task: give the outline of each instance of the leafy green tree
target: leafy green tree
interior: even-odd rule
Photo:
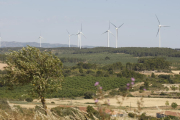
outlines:
[[[99,77],[103,77],[103,72],[99,70],[96,72],[96,76]]]
[[[152,78],[155,78],[155,74],[153,72],[151,75]]]
[[[82,73],[83,73],[83,69],[81,68],[79,68],[79,72]]]
[[[105,59],[106,60],[110,60],[110,57],[106,56]]]
[[[173,102],[171,105],[172,108],[174,109],[178,106],[177,103]]]
[[[169,101],[167,101],[165,102],[166,108],[167,109],[168,104],[169,106]]]
[[[174,92],[177,88],[177,87],[173,85],[174,86],[170,86],[170,87]]]
[[[29,84],[31,85],[31,87],[28,91],[29,95],[33,97],[40,98],[44,109],[46,110],[47,108],[45,101],[45,96],[50,94],[61,89],[61,83],[63,79],[62,70],[62,63],[59,58],[54,55],[50,52],[42,52],[38,49],[34,47],[27,46],[26,48],[22,48],[21,50],[17,51],[13,51],[7,54],[7,58],[6,62],[8,66],[4,68],[7,72],[8,73],[4,76],[5,82],[9,87],[11,89],[13,89],[13,86],[21,86]]]
[[[144,86],[147,90],[149,87],[149,82],[147,81],[144,82]]]

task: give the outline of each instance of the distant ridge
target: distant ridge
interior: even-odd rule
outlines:
[[[2,40],[1,45],[2,48],[7,47],[26,47],[27,45],[35,47],[39,47],[39,43],[35,42],[18,42],[14,41],[6,42],[8,41],[3,41]],[[68,47],[68,45],[66,44],[52,43],[53,44],[49,43],[42,43],[41,46],[42,44],[42,48],[49,48],[64,47]],[[82,48],[93,48],[96,46],[88,46],[84,45],[86,46],[82,46]],[[75,45],[71,45],[71,47],[78,47]]]

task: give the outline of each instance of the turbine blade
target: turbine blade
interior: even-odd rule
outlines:
[[[109,31],[110,29],[110,20],[109,22]]]
[[[69,30],[66,30],[68,34],[71,34],[67,31]]]
[[[124,23],[123,24],[118,27],[118,28],[122,27]]]
[[[157,16],[158,15],[155,15],[159,23],[160,26],[160,22]]]
[[[84,34],[82,32],[81,34],[86,38]]]
[[[160,28],[158,28],[158,31],[156,36],[156,38],[159,32]]]
[[[103,32],[105,33],[101,33],[104,34],[108,32],[108,31]]]
[[[116,28],[117,28],[112,22],[111,24]]]
[[[171,27],[169,26],[161,26],[164,27]]]
[[[82,31],[82,22],[81,24],[81,33]]]
[[[109,32],[115,37],[115,36],[110,30]]]
[[[75,34],[71,34],[70,36],[77,35]]]

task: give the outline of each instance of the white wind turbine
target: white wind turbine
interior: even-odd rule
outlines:
[[[70,34],[67,29],[68,34],[69,38],[69,48],[70,46],[70,37],[75,34]]]
[[[40,48],[41,46],[41,41],[43,38],[41,35],[41,33],[38,39],[40,40]]]
[[[79,44],[80,50],[81,48],[81,35],[82,35],[86,38],[82,31],[82,24],[81,25],[81,31],[79,32],[78,32],[77,36],[78,34]]]
[[[110,33],[114,36],[110,30],[110,21],[109,23],[109,29],[102,34],[108,33],[107,34],[107,47],[109,47],[109,33]]]
[[[111,24],[115,27],[116,31],[116,49],[117,47],[118,35],[118,30],[124,23],[118,27],[116,27],[112,22]]]
[[[161,40],[160,31],[161,27],[171,27],[169,26],[161,25],[159,20],[157,16],[155,15],[159,23],[157,35],[156,36],[159,34],[159,47],[161,47]]]

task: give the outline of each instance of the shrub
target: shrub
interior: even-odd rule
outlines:
[[[110,57],[106,56],[105,59],[106,60],[110,60]]]
[[[3,100],[0,100],[0,109],[5,110],[6,109],[10,109],[10,106],[9,106],[7,101]]]
[[[132,118],[133,118],[137,115],[134,113],[128,113],[128,116]]]
[[[57,107],[53,108],[50,110],[59,116],[73,116],[74,118],[74,115],[78,115],[78,111],[76,109],[67,107]]]
[[[155,78],[155,74],[153,72],[151,75],[152,78]]]
[[[119,91],[113,90],[110,92],[109,91],[109,95],[116,96],[114,95],[119,95],[120,94]]]
[[[173,91],[177,90],[177,86],[176,88],[173,84],[173,86],[170,86],[170,87]]]
[[[122,73],[118,73],[117,76],[118,77],[122,78],[122,76],[123,78]]]
[[[177,103],[173,102],[171,105],[172,108],[174,109],[178,106]]]
[[[28,102],[32,102],[33,100],[33,98],[26,98],[25,100]]]
[[[96,76],[99,77],[103,77],[103,72],[99,70],[96,72]]]
[[[79,72],[82,73],[83,73],[83,69],[81,68],[79,68]]]
[[[88,118],[89,116],[92,120],[94,118],[93,115],[97,117],[99,116],[99,112],[93,108],[93,107],[88,105],[87,110],[86,110],[88,114]]]
[[[168,95],[163,92],[161,92],[160,95]]]
[[[105,77],[109,77],[109,74],[107,73],[103,76]]]
[[[93,92],[91,91],[86,91],[88,92],[84,93],[84,98],[87,99],[91,99],[93,95]]]
[[[86,74],[91,74],[95,72],[91,70],[87,70]]]

